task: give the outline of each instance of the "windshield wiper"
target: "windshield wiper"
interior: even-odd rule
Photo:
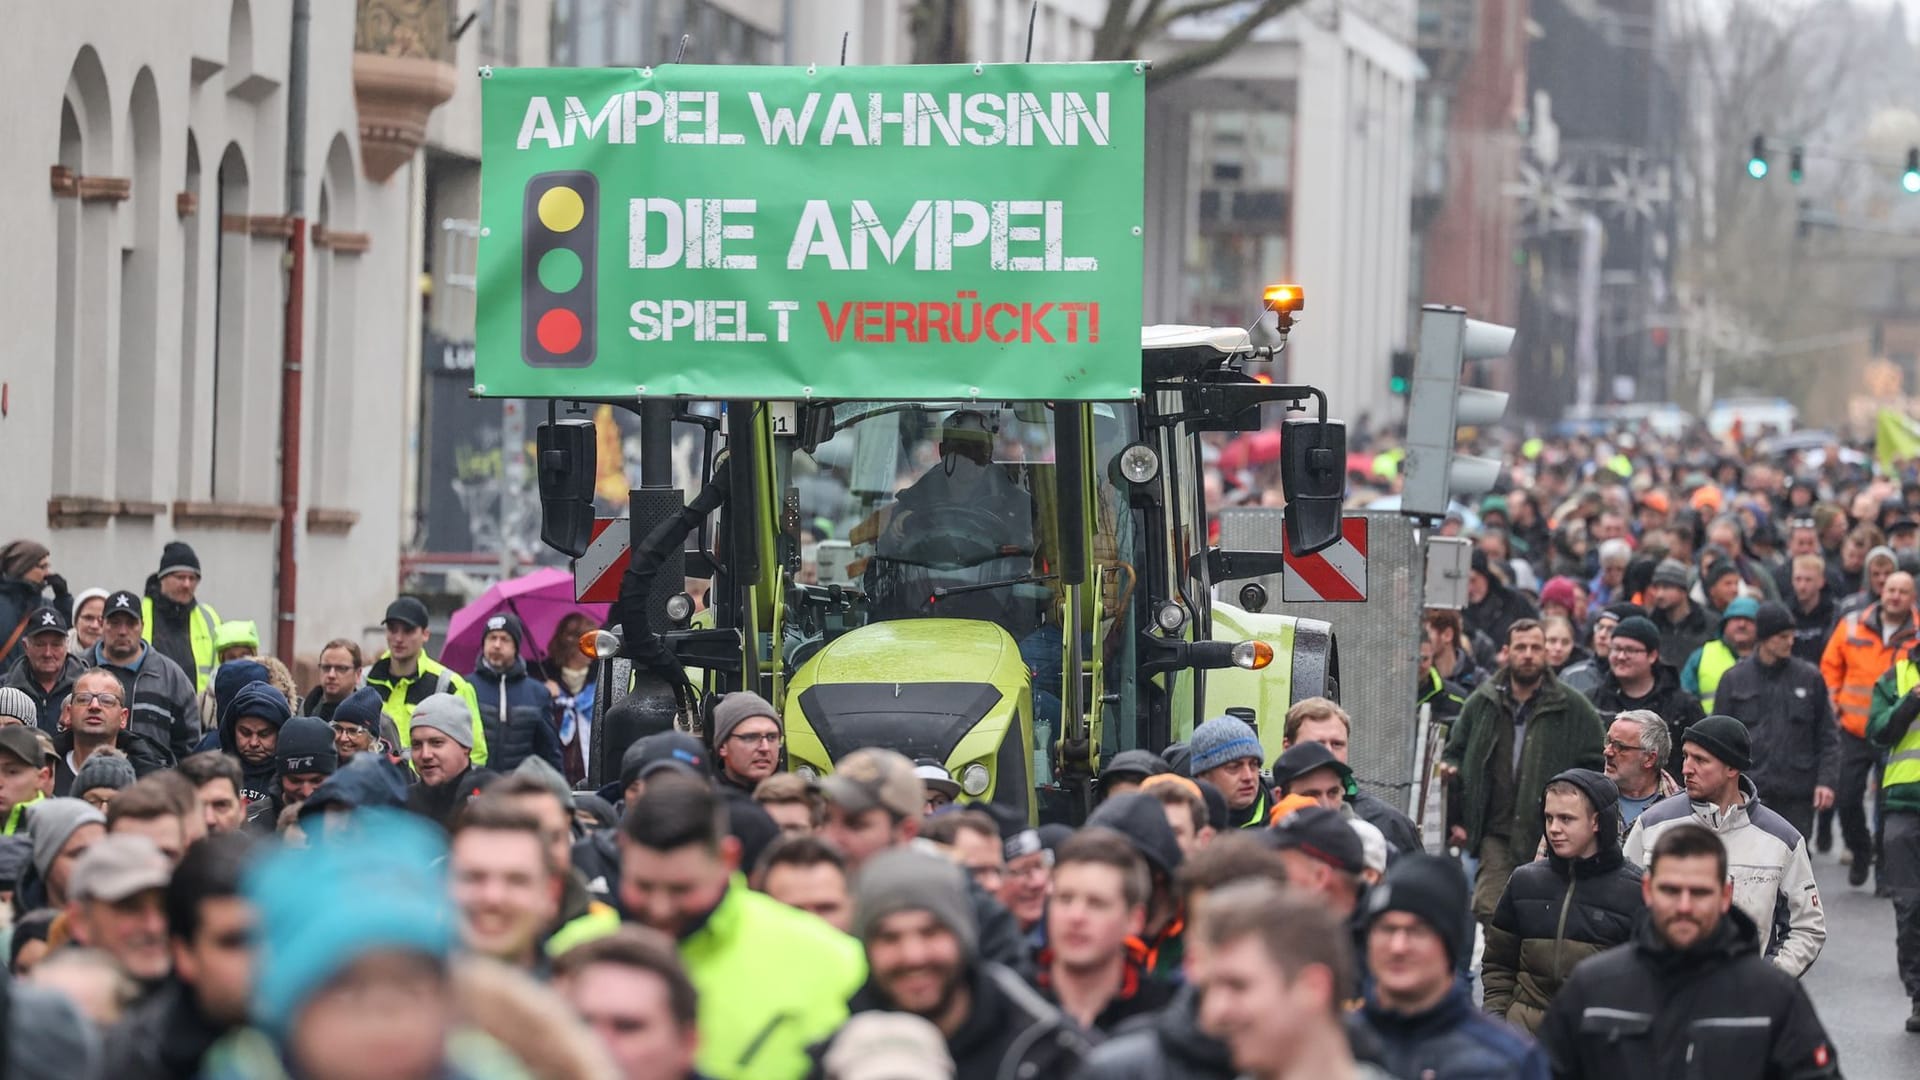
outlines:
[[[1041,584],[1058,580],[1059,574],[1033,575],[1029,574],[1006,580],[935,588],[932,593],[932,599],[936,601],[957,595],[1006,587],[1030,584]]]

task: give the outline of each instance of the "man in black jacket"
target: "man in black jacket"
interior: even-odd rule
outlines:
[[[1488,928],[1482,971],[1485,1010],[1529,1032],[1537,1030],[1547,1008],[1567,976],[1581,960],[1627,941],[1643,908],[1640,867],[1626,863],[1621,854],[1617,791],[1612,781],[1592,770],[1572,769],[1555,776],[1542,793],[1542,811],[1549,856],[1516,869]]]
[[[253,841],[244,833],[228,833],[195,842],[176,869],[165,893],[165,907],[174,963],[171,977],[128,1012],[120,1024],[104,1033],[102,1076],[188,1079],[200,1075],[201,1058],[224,1033],[246,1022],[250,978],[253,913],[240,894],[240,882]]]
[[[452,694],[432,694],[415,707],[410,729],[412,760],[420,778],[408,795],[406,808],[445,826],[450,826],[456,815],[487,781],[497,774],[472,764],[473,736],[471,714],[463,700]]]
[[[1589,699],[1596,710],[1606,717],[1626,710],[1647,709],[1659,715],[1667,724],[1675,748],[1667,763],[1668,770],[1677,777],[1683,763],[1678,749],[1686,729],[1705,715],[1699,700],[1681,687],[1677,671],[1669,661],[1665,651],[1666,637],[1650,619],[1635,616],[1623,620],[1615,627],[1610,645],[1608,670]]]
[[[872,857],[862,869],[857,890],[855,930],[867,948],[869,983],[849,1001],[849,1012],[893,1011],[914,1013],[934,1023],[945,1037],[955,1066],[954,1080],[994,1080],[1013,1076],[1062,1077],[1070,1075],[1090,1048],[1078,1028],[1012,971],[977,956],[977,925],[966,897],[965,876],[954,863],[919,850],[892,850]]]
[[[1793,617],[1783,606],[1770,603],[1761,605],[1757,614],[1757,641],[1754,652],[1723,674],[1716,695],[1716,711],[1737,718],[1748,727],[1753,765],[1746,773],[1770,808],[1788,820],[1803,836],[1812,836],[1816,813],[1834,806],[1839,770],[1839,739],[1826,684],[1819,668],[1795,655],[1797,636]]]
[[[61,707],[75,680],[88,666],[68,651],[68,625],[65,616],[56,608],[47,605],[28,614],[26,629],[22,636],[22,655],[6,671],[0,686],[16,688],[26,693],[36,708],[38,726],[51,733],[58,729]]]
[[[1837,1054],[1799,980],[1760,955],[1758,931],[1749,916],[1733,905],[1726,850],[1717,836],[1701,826],[1683,823],[1668,830],[1657,840],[1642,888],[1651,916],[1637,925],[1632,942],[1585,961],[1571,975],[1552,1004],[1538,1034],[1559,1080],[1597,1078],[1786,1077],[1808,1080],[1840,1077]]]
[[[1822,557],[1816,554],[1795,557],[1788,565],[1791,575],[1789,579],[1790,592],[1783,592],[1783,600],[1790,608],[1796,633],[1793,655],[1816,666],[1820,663],[1827,641],[1838,618],[1837,606]]]
[[[1468,585],[1468,604],[1461,614],[1470,633],[1483,634],[1494,642],[1506,642],[1510,625],[1519,619],[1536,619],[1538,614],[1532,603],[1524,596],[1512,590],[1494,570],[1485,551],[1477,549],[1472,554]]]
[[[117,749],[126,755],[138,777],[173,767],[174,760],[166,748],[128,728],[128,704],[123,700],[124,689],[115,675],[102,669],[89,669],[75,681],[74,688],[61,712],[62,730],[53,739],[56,752],[54,795],[80,794],[70,790],[75,778],[87,758],[101,749]]]

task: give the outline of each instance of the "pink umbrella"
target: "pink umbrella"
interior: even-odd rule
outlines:
[[[573,576],[563,569],[540,568],[527,575],[494,584],[478,599],[453,613],[439,656],[440,662],[462,676],[472,671],[480,654],[487,618],[505,611],[519,616],[527,631],[520,656],[530,662],[544,658],[546,644],[563,619],[576,611],[586,614],[598,624],[605,621],[609,605],[575,601]]]

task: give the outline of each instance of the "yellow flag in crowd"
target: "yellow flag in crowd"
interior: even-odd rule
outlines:
[[[1882,471],[1889,474],[1896,473],[1900,464],[1920,456],[1920,423],[1901,412],[1891,409],[1880,409],[1877,415],[1875,450],[1875,458]]]

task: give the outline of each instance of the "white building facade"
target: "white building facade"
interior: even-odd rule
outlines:
[[[201,595],[229,618],[255,619],[272,649],[281,504],[283,338],[287,283],[289,3],[278,0],[66,0],[10,10],[11,60],[0,68],[6,160],[0,167],[0,227],[9,251],[0,264],[0,316],[10,336],[0,364],[6,406],[0,418],[0,538],[40,538],[71,586],[141,589],[169,539],[192,543],[205,569]],[[395,591],[403,460],[409,431],[401,379],[409,298],[405,187],[367,178],[355,94],[355,4],[319,0],[311,5],[304,212],[313,229],[306,270],[297,503],[292,517],[298,581],[294,605],[298,652],[376,622]]]

